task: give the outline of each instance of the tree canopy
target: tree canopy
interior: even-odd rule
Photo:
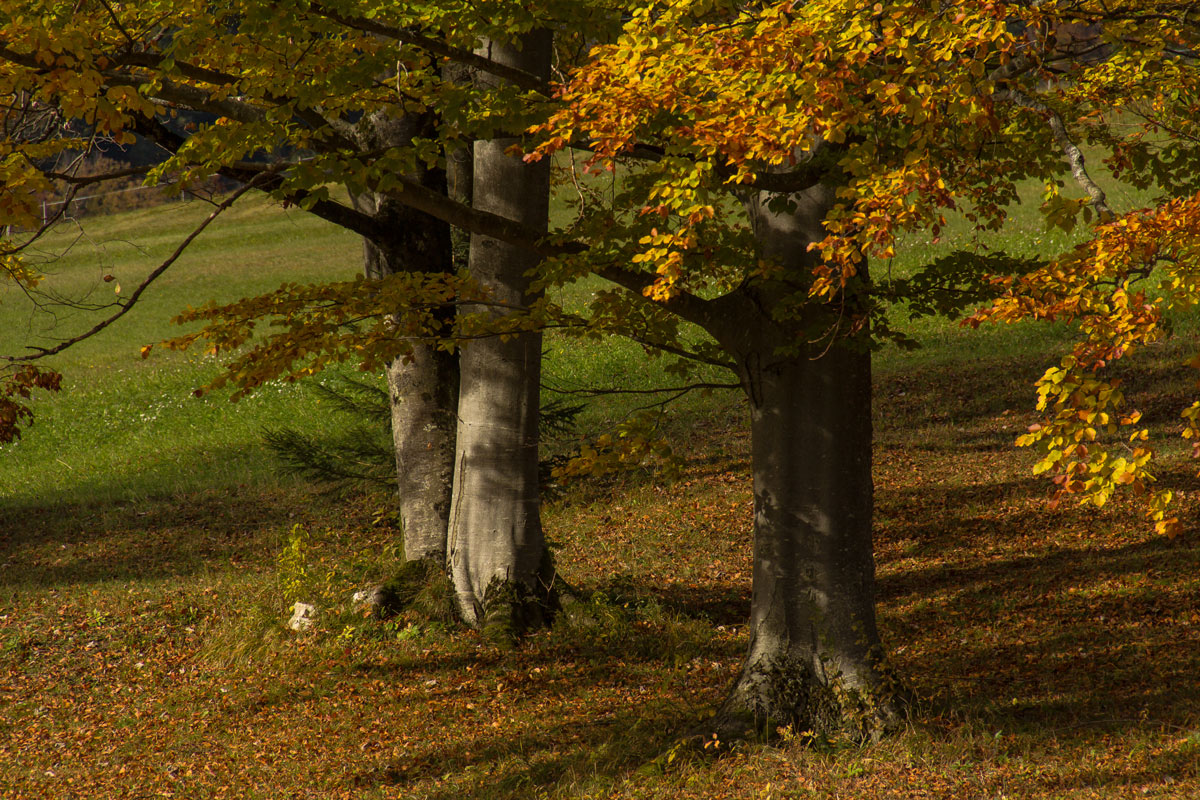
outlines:
[[[1036,471],[1053,477],[1058,494],[1101,506],[1123,484],[1146,496],[1157,530],[1174,535],[1180,523],[1166,510],[1172,493],[1154,490],[1148,432],[1104,368],[1131,350],[1166,335],[1165,312],[1196,304],[1196,13],[1186,4],[1159,2],[944,3],[912,2],[865,4],[835,0],[749,4],[702,1],[647,4],[635,12],[618,44],[600,48],[559,94],[565,107],[539,129],[547,138],[538,155],[587,139],[595,150],[589,165],[608,170],[630,157],[653,152],[655,161],[642,168],[637,198],[626,198],[629,258],[655,277],[645,294],[664,305],[723,286],[771,280],[773,266],[744,253],[738,259],[714,258],[713,241],[733,242],[723,198],[757,188],[775,192],[782,208],[788,193],[824,182],[836,186],[837,200],[824,219],[825,237],[811,246],[821,257],[813,273],[777,310],[798,321],[817,304],[838,306],[866,262],[887,263],[910,235],[921,232],[937,242],[950,214],[961,215],[978,230],[974,250],[940,259],[912,277],[876,277],[867,307],[838,321],[841,331],[869,324],[876,339],[902,338],[882,312],[895,301],[919,310],[961,308],[995,290],[1002,297],[972,317],[974,325],[985,320],[1058,319],[1076,322],[1081,335],[1070,354],[1038,382],[1038,406],[1047,416],[1018,441],[1042,452]],[[1093,226],[1085,241],[1067,253],[1046,253],[1032,261],[991,250],[988,233],[1002,227],[1024,184],[1042,185],[1041,211],[1049,227]],[[1104,189],[1105,181],[1161,187],[1158,207],[1113,210]],[[1195,438],[1200,405],[1183,410],[1186,437]],[[838,330],[816,329],[813,338],[839,336]]]
[[[8,98],[0,162],[3,166],[3,220],[17,236],[6,238],[6,266],[13,275],[34,275],[35,265],[21,256],[43,226],[40,201],[55,180],[74,189],[112,175],[79,176],[80,163],[96,147],[116,152],[142,138],[160,146],[159,163],[124,170],[183,191],[215,173],[229,176],[369,237],[387,234],[377,219],[330,196],[331,186],[384,193],[468,228],[495,228],[507,237],[537,238],[497,215],[473,211],[408,178],[419,165],[436,166],[447,151],[498,133],[498,125],[515,134],[536,119],[549,91],[545,80],[471,51],[481,38],[508,42],[550,17],[561,32],[561,51],[571,50],[573,31],[603,28],[611,14],[594,5],[560,8],[504,3],[469,13],[456,4],[372,7],[361,4],[183,3],[173,2],[139,4],[32,2],[4,10],[0,54],[0,93]],[[416,116],[436,111],[433,127],[401,145],[366,147],[354,137],[355,125],[367,115]],[[293,295],[308,309],[329,305],[327,300],[370,295],[361,285],[344,284],[303,293],[296,287],[260,301],[254,311],[259,317],[287,311],[277,305]],[[436,304],[444,299],[446,288],[415,284],[410,276],[392,276],[393,289]],[[451,61],[504,78],[485,90],[444,70]],[[247,385],[276,376],[292,362],[261,358],[261,370]],[[309,351],[301,343],[282,358],[296,359]],[[380,287],[375,306],[386,303],[388,289]],[[371,348],[349,348],[359,354],[375,355]]]

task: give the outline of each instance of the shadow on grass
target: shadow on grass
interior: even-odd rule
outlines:
[[[1143,726],[1187,726],[1200,717],[1200,638],[1196,626],[1200,588],[1200,549],[1193,543],[1154,537],[1122,543],[1105,536],[1094,544],[1060,544],[1050,538],[1031,542],[1028,534],[1044,521],[1033,513],[994,523],[976,523],[971,532],[982,543],[1012,543],[1004,556],[977,552],[938,564],[893,572],[880,578],[880,597],[893,642],[920,652],[915,679],[926,693],[945,696],[958,711],[987,720],[989,727],[1062,740],[1091,738],[1113,730],[1128,731]],[[929,534],[926,525],[913,525],[919,538]],[[953,517],[942,523],[953,528]]]
[[[115,500],[47,505],[17,504],[0,508],[0,574],[6,583],[46,587],[62,587],[116,579],[137,580],[185,575],[203,569],[209,564],[260,561],[292,524],[315,522],[321,515],[307,494],[296,489],[239,487],[226,490],[209,490],[131,502]]]
[[[875,423],[884,440],[942,449],[948,444],[971,446],[975,433],[946,442],[929,435],[929,429],[946,434],[939,426],[962,426],[1007,412],[1032,417],[1035,413],[1037,379],[1069,349],[1063,346],[1014,356],[1003,355],[974,361],[924,365],[901,371],[890,371],[875,379]],[[1143,412],[1143,423],[1151,426],[1178,425],[1180,412],[1197,396],[1197,372],[1185,364],[1194,354],[1195,343],[1181,337],[1153,347],[1150,352],[1135,354],[1112,365],[1102,376],[1120,382],[1129,409],[1136,408]],[[982,443],[991,446],[996,432],[984,433]]]
[[[672,615],[714,625],[743,625],[749,617],[751,594],[749,585],[733,585],[728,582],[700,582],[688,585],[678,584],[664,585],[648,581],[635,579],[626,574],[611,577],[585,589],[582,594],[586,596],[600,596],[616,606],[637,609],[653,604]]]
[[[665,680],[663,631],[624,624],[600,629],[617,636],[568,637],[557,631],[534,638],[516,654],[462,661],[439,659],[433,662],[413,661],[398,669],[386,663],[367,667],[370,677],[446,684],[445,695],[425,707],[425,714],[436,718],[437,735],[408,737],[402,754],[365,759],[345,780],[354,788],[430,798],[522,798],[564,787],[600,791],[636,774],[662,769],[661,759],[700,718],[712,699],[686,699],[676,685],[650,690],[645,683]],[[729,645],[698,637],[690,654],[705,660],[730,658]],[[492,699],[487,688],[503,683],[510,694]],[[411,714],[411,709],[396,709],[400,715]],[[535,672],[547,677],[528,679]]]
[[[534,733],[496,729],[471,739],[466,749],[444,748],[415,763],[399,760],[379,763],[358,774],[351,782],[355,787],[386,787],[403,790],[450,773],[473,772],[468,782],[428,789],[420,795],[433,800],[464,798],[492,799],[530,797],[559,785],[595,784],[597,790],[642,771],[656,769],[655,762],[672,748],[672,740],[696,722],[695,717],[680,713],[661,712],[616,715],[609,719],[549,726]]]
[[[879,595],[882,602],[899,601],[913,597],[952,593],[965,604],[990,604],[1027,596],[1031,590],[1039,595],[1060,594],[1117,578],[1151,574],[1187,577],[1186,571],[1200,562],[1200,555],[1195,547],[1181,543],[1174,543],[1164,537],[1156,537],[1115,548],[1075,547],[1064,546],[1043,554],[1007,558],[969,565],[954,564],[909,570],[881,578]],[[1000,536],[1025,530],[1019,522],[994,526],[994,534]]]
[[[1182,468],[1165,459],[1158,485],[1186,495],[1176,506],[1188,532],[1174,541],[1155,535],[1132,498],[1119,497],[1116,509],[1047,508],[1048,484],[1029,474],[1034,459],[1002,455],[1034,416],[1032,383],[1056,358],[1048,353],[1018,359],[1005,357],[886,375],[877,382],[876,419],[883,487],[877,498],[881,571],[878,587],[883,625],[897,662],[918,691],[960,714],[1031,742],[1093,742],[1113,735],[1135,739],[1144,731],[1196,730],[1200,713],[1200,565],[1194,467]],[[1194,371],[1185,367],[1187,342],[1172,342],[1143,361],[1120,362],[1112,375],[1123,379],[1129,407],[1142,409],[1144,423],[1167,442],[1178,427],[1179,413],[1196,394]]]

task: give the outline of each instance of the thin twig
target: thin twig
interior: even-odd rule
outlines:
[[[130,47],[136,47],[138,43],[121,21],[107,0],[98,0],[107,13],[120,33],[124,36]]]

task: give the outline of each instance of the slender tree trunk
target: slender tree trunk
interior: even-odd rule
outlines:
[[[762,196],[750,206],[762,256],[786,267],[785,282],[741,300],[736,326],[726,325],[723,338],[741,364],[742,380],[751,403],[755,517],[751,644],[741,673],[720,710],[715,723],[717,730],[741,732],[785,726],[820,736],[875,738],[897,722],[896,688],[888,678],[876,624],[872,521],[873,500],[870,354],[861,335],[851,332],[855,311],[853,298],[836,315],[815,307],[799,326],[786,326],[771,318],[772,300],[809,284],[813,259],[806,246],[822,235],[820,223],[833,197],[829,188],[821,187],[796,197],[796,209],[783,215],[771,212]],[[779,348],[790,345],[794,352],[781,355]]]
[[[408,561],[429,560],[445,564],[454,457],[459,377],[458,354],[442,351],[427,343],[415,342],[409,354],[396,359],[387,368],[399,501],[405,556]],[[363,240],[366,276],[376,278],[403,272],[443,274],[453,272],[450,232],[448,224],[371,192],[354,197],[355,205],[381,221],[393,232],[385,241]],[[421,120],[372,117],[360,123],[360,136],[368,146],[405,145],[420,131]],[[443,170],[422,169],[413,176],[429,189],[446,193],[446,176]],[[448,327],[453,321],[453,309],[446,309],[442,323]]]
[[[505,338],[490,336],[467,343],[461,354],[461,381],[453,503],[450,527],[450,568],[464,621],[498,635],[513,636],[526,627],[541,624],[552,605],[551,571],[541,524],[537,469],[541,334],[528,332]],[[549,165],[545,161],[529,164],[504,152],[517,142],[511,138],[476,142],[474,153],[474,207],[507,217],[544,232],[548,223]],[[478,234],[471,238],[470,272],[498,304],[522,308],[537,298],[530,293],[527,273],[537,265],[537,258],[526,251]],[[550,33],[537,30],[522,37],[522,48],[485,43],[484,50],[491,59],[541,75],[549,75]],[[513,312],[499,308],[482,306],[467,310],[498,318]]]

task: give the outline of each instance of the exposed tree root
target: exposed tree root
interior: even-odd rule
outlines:
[[[749,738],[773,739],[782,735],[817,741],[846,741],[858,743],[879,740],[902,726],[906,716],[906,694],[887,671],[871,668],[863,672],[870,678],[853,683],[840,677],[818,676],[806,662],[797,659],[776,657],[771,659],[761,658],[746,665],[718,712],[692,734],[704,746],[710,748]]]

